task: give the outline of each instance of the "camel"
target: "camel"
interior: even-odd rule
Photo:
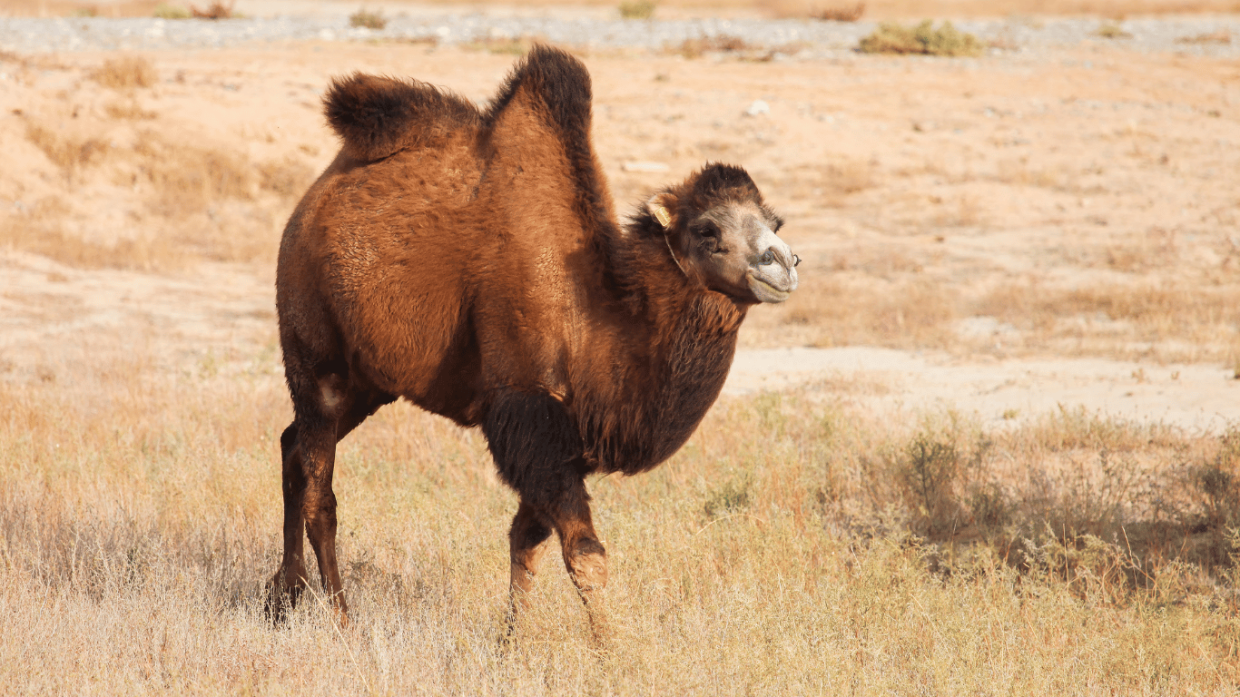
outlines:
[[[622,227],[616,219],[607,185],[591,143],[591,81],[584,64],[561,50],[539,45],[517,63],[488,109],[422,82],[358,74],[336,79],[325,97],[326,118],[344,143],[336,158],[301,200],[284,230],[276,271],[279,333],[295,418],[281,436],[284,517],[282,562],[268,587],[268,609],[278,618],[294,605],[306,585],[302,529],[315,552],[322,583],[343,624],[349,619],[335,549],[337,518],[332,482],[336,443],[378,409],[400,397],[466,427],[480,426],[502,480],[520,496],[510,531],[510,618],[522,607],[553,531],[557,535],[568,572],[593,622],[608,578],[606,553],[593,526],[585,478],[592,473],[643,473],[669,458],[688,439],[720,393],[734,355],[738,330],[751,305],[782,302],[797,288],[796,256],[776,234],[783,222],[768,206],[750,176],[740,167],[713,163],[651,196]]]

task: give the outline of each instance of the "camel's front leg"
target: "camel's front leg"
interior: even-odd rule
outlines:
[[[572,486],[562,492],[547,509],[547,515],[552,521],[560,538],[564,561],[568,572],[587,610],[596,642],[604,643],[609,631],[604,591],[608,580],[606,552],[593,527],[588,495],[582,480],[577,479]]]
[[[508,631],[509,636],[514,631],[518,608],[522,611],[527,610],[529,606],[528,596],[542,559],[547,550],[547,543],[552,531],[543,521],[533,506],[522,500],[509,532],[511,568]]]

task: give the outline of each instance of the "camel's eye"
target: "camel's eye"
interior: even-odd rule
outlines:
[[[701,237],[719,239],[720,235],[720,231],[715,223],[708,221],[703,222],[695,228],[695,232]]]
[[[710,221],[704,221],[693,228],[693,232],[700,237],[702,248],[711,253],[719,253],[726,250],[721,250],[721,233],[716,224]]]

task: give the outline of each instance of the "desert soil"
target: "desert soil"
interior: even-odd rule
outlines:
[[[1240,258],[1240,70],[1234,61],[1172,52],[1143,52],[1100,38],[1068,48],[996,52],[975,60],[854,56],[828,59],[733,53],[610,50],[581,52],[594,77],[596,145],[621,210],[710,159],[743,164],[788,222],[784,234],[802,259],[802,290],[786,307],[753,309],[727,389],[732,394],[789,389],[903,415],[952,407],[990,424],[1015,423],[1058,408],[1076,408],[1215,432],[1240,418],[1240,382],[1234,379],[1236,261]],[[507,50],[397,43],[293,42],[281,45],[132,53],[155,70],[149,86],[110,87],[96,76],[114,52],[3,55],[0,62],[0,379],[21,383],[84,380],[102,355],[137,356],[154,371],[280,370],[273,303],[274,249],[300,188],[333,157],[337,143],[322,121],[319,99],[331,77],[356,70],[418,77],[485,101],[515,59]],[[1157,332],[1122,312],[1068,311],[1025,322],[1022,295],[1105,290],[1116,303],[1159,287],[1183,304]],[[181,182],[158,167],[213,168],[241,162],[243,191]],[[274,163],[287,167],[292,185],[258,178]],[[1198,296],[1215,301],[1204,320],[1194,314]]]

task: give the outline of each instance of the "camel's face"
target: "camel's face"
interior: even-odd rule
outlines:
[[[797,287],[798,277],[796,269],[799,259],[785,242],[775,234],[783,222],[763,207],[751,202],[728,202],[708,209],[686,224],[689,251],[694,266],[700,270],[708,287],[733,296],[756,302],[775,303],[784,302]]]

